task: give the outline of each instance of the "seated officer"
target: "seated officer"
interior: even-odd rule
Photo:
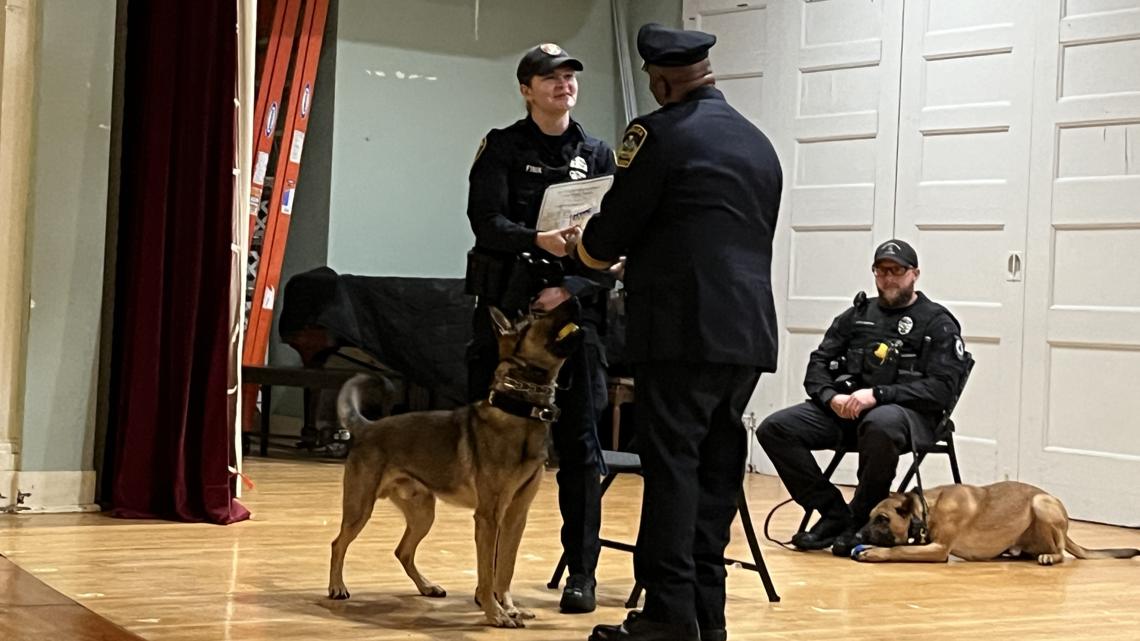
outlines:
[[[889,240],[876,249],[872,268],[879,296],[869,299],[860,291],[853,306],[834,319],[821,344],[810,356],[804,384],[810,400],[774,413],[763,421],[756,435],[794,500],[805,508],[819,511],[821,518],[809,531],[797,533],[791,543],[801,550],[831,549],[836,556],[848,556],[855,542],[855,533],[866,523],[872,508],[889,494],[900,454],[911,450],[912,438],[919,446],[937,441],[934,431],[944,411],[952,403],[965,370],[966,356],[958,322],[946,309],[914,289],[919,273],[916,251],[905,241]],[[845,446],[859,452],[857,489],[849,507],[838,489],[825,479],[811,451]]]

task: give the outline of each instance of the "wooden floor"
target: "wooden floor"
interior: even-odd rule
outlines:
[[[525,630],[503,631],[484,627],[472,599],[475,583],[472,515],[447,505],[440,508],[435,528],[421,547],[420,569],[450,591],[447,599],[420,598],[391,553],[403,529],[398,511],[382,501],[368,527],[349,552],[345,575],[353,599],[336,603],[325,598],[329,545],[339,525],[340,464],[254,458],[245,468],[257,485],[244,499],[255,519],[229,527],[109,519],[99,514],[0,516],[0,553],[60,592],[146,639],[172,641],[363,639],[583,641],[594,624],[618,622],[625,616],[622,604],[632,582],[629,555],[605,549],[599,571],[599,610],[591,615],[558,615],[559,592],[544,587],[559,553],[554,477],[549,474],[535,505],[522,546],[514,589],[516,600],[539,615]],[[731,639],[924,639],[1140,639],[1140,560],[1077,561],[1050,568],[1024,562],[864,565],[825,554],[789,552],[765,543],[762,548],[784,601],[769,605],[755,573],[730,569],[728,619]],[[634,540],[641,485],[632,477],[618,481],[605,499],[604,535]],[[1075,540],[1089,547],[1140,547],[1139,531],[1078,523],[1071,528]],[[773,477],[749,475],[747,493],[756,525],[784,492]],[[6,641],[64,639],[17,620],[4,606],[0,597],[0,636]],[[799,515],[790,507],[777,515],[776,530],[789,533]],[[738,522],[729,555],[740,557],[748,554]],[[0,589],[22,590],[0,582]]]

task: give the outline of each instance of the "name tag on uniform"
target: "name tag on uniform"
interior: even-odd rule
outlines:
[[[525,170],[527,173],[542,174],[543,172],[543,168],[539,166],[529,165],[529,164],[525,166]]]

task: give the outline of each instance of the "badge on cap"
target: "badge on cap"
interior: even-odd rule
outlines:
[[[903,316],[898,322],[898,327],[897,327],[899,335],[906,335],[912,330],[913,326],[913,320],[908,316]]]
[[[547,43],[540,45],[541,51],[551,56],[556,56],[560,55],[564,52],[558,45],[551,43]]]
[[[648,133],[646,129],[637,123],[628,128],[624,136],[616,157],[616,166],[623,168],[628,167],[634,158],[647,137]]]

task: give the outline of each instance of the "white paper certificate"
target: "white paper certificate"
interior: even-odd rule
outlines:
[[[590,217],[599,211],[602,199],[613,183],[613,174],[589,179],[567,182],[551,185],[544,192],[536,227],[537,231],[547,231],[564,228],[572,225],[583,226]]]

